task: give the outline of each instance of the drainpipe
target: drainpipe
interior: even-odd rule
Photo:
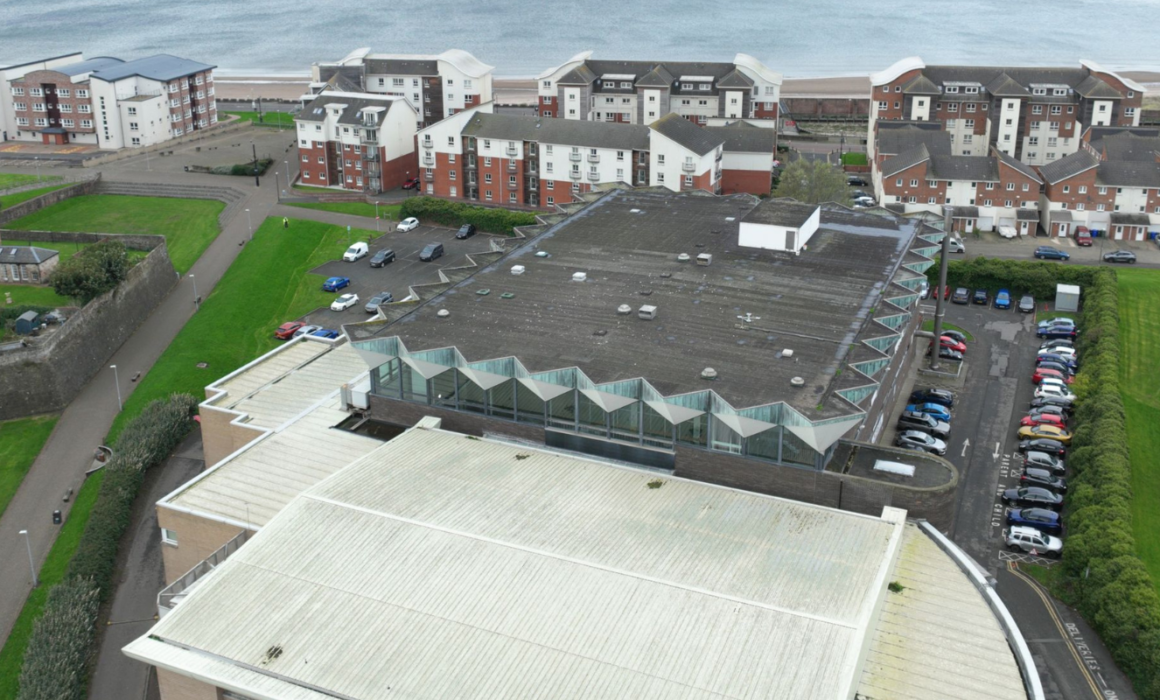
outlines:
[[[940,370],[938,341],[942,333],[943,320],[945,315],[945,304],[944,300],[947,281],[947,274],[949,254],[949,240],[951,235],[953,207],[947,205],[944,209],[944,237],[942,241],[939,280],[939,284],[936,290],[936,312],[934,322],[934,341],[932,345],[930,370],[935,371]]]

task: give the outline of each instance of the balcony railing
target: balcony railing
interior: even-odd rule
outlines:
[[[518,149],[515,147],[507,147],[505,150],[506,155],[510,157],[514,157],[518,155]]]
[[[538,190],[538,180],[529,180],[528,189],[533,191]]]
[[[600,175],[598,171],[589,171],[587,174],[587,179],[592,182],[599,182],[600,178]]]
[[[244,544],[250,534],[248,530],[243,530],[215,551],[208,557],[165,588],[158,594],[157,603],[159,616],[163,616],[173,610],[201,578],[208,574],[235,552]]]
[[[518,172],[518,165],[514,162],[510,162],[507,166],[507,171],[510,173],[514,173]]]
[[[432,172],[425,172],[424,175],[424,180],[430,182],[434,180],[434,173]]]
[[[365,152],[364,159],[369,162],[374,162],[379,160],[379,153],[378,149],[371,149]]]
[[[575,171],[570,171],[569,175],[570,179],[578,181],[582,178],[582,173],[577,170],[573,170]]]
[[[695,163],[691,162],[684,162],[682,165],[682,170],[686,172],[693,172],[695,169]]]
[[[590,163],[600,163],[600,156],[597,154],[589,154],[587,157],[587,161]]]
[[[569,159],[573,162],[579,162],[583,159],[580,153],[570,153]]]
[[[434,157],[424,157],[422,160],[422,164],[427,167],[433,167],[435,164]]]

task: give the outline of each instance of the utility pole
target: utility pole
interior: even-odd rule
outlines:
[[[260,187],[260,182],[258,168],[258,161],[256,153],[256,145],[252,140],[251,145],[252,145],[253,161],[253,170],[255,177],[255,183],[256,187]]]
[[[943,321],[945,314],[945,290],[947,282],[947,276],[949,253],[949,239],[952,234],[953,206],[944,206],[944,236],[942,240],[939,280],[939,284],[936,290],[936,312],[934,322],[934,337],[932,341],[930,370],[937,371],[940,366],[939,359]]]
[[[29,535],[28,530],[20,530],[19,534],[24,535],[26,540],[26,545],[28,552],[33,581],[33,586],[34,588],[38,587],[39,582],[31,550]]]

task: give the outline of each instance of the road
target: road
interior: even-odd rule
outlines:
[[[1138,261],[1134,266],[1160,269],[1160,246],[1154,241],[1119,241],[1106,238],[1095,238],[1093,247],[1078,247],[1072,238],[1029,237],[1010,240],[1001,238],[996,233],[984,233],[977,237],[969,233],[962,238],[967,249],[966,257],[984,256],[994,258],[1033,259],[1033,253],[1036,246],[1050,245],[1070,254],[1070,260],[1060,264],[1111,265],[1115,267],[1131,267],[1131,265],[1103,263],[1102,254],[1120,249],[1130,250],[1137,255]]]

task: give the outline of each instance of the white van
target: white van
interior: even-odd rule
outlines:
[[[349,262],[353,262],[358,260],[367,255],[369,251],[369,247],[367,243],[363,242],[359,242],[350,246],[343,256],[343,260]]]
[[[948,247],[950,253],[959,253],[966,254],[965,246],[960,238],[953,236],[949,238]]]

